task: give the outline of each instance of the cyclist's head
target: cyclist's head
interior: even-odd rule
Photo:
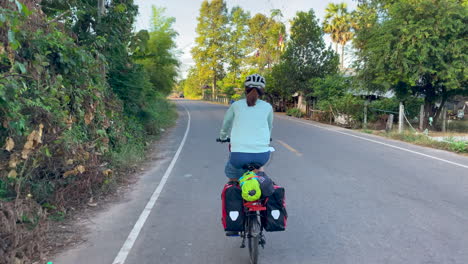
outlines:
[[[248,106],[253,106],[255,105],[258,98],[264,94],[264,90],[266,82],[264,77],[258,74],[248,75],[244,83],[246,93],[246,97]]]

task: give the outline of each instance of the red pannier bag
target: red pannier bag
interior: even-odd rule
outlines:
[[[222,201],[222,223],[225,231],[244,231],[244,222],[245,216],[244,211],[243,200],[241,192],[241,188],[236,184],[225,184],[221,195]]]
[[[288,216],[286,210],[285,194],[285,190],[282,186],[275,185],[273,194],[268,197],[265,202],[266,210],[262,212],[262,226],[267,232],[284,231],[286,227],[287,223],[287,218]]]

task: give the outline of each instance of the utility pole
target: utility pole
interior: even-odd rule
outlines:
[[[398,132],[401,133],[403,132],[404,126],[404,106],[402,102],[400,102],[399,111],[399,121]]]
[[[391,113],[388,117],[388,119],[386,125],[386,132],[388,133],[392,131],[393,125],[394,115],[392,114]]]

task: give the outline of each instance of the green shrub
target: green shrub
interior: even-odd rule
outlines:
[[[147,105],[141,113],[140,117],[142,122],[145,126],[146,132],[151,135],[159,135],[162,130],[174,124],[174,122],[177,117],[177,113],[174,104],[170,102],[165,98],[160,95]]]
[[[52,23],[38,10],[30,10],[18,1],[17,4],[8,4],[6,9],[2,8],[8,23],[0,22],[0,32],[10,32],[9,40],[0,45],[0,143],[9,139],[14,141],[15,148],[1,156],[0,165],[6,164],[15,157],[18,161],[10,183],[0,182],[0,198],[10,197],[11,193],[23,197],[29,194],[39,203],[49,202],[54,203],[53,199],[60,199],[61,206],[74,199],[82,199],[91,194],[88,190],[102,185],[101,164],[109,164],[120,168],[133,165],[140,160],[149,141],[148,135],[158,135],[165,128],[173,124],[176,117],[175,107],[160,94],[143,66],[136,63],[128,46],[129,41],[133,38],[131,17],[122,17],[123,13],[109,13],[99,26],[114,28],[101,36],[99,31],[92,34],[81,34],[82,28]],[[29,151],[26,158],[21,158],[22,149],[29,137],[39,132],[40,125],[43,129],[40,138]],[[80,186],[69,191],[66,196],[57,198],[57,193],[71,186]],[[78,176],[72,171],[79,165],[85,166],[85,172]],[[0,170],[0,178],[6,178],[10,170]],[[129,15],[135,7],[128,1]],[[110,12],[114,12],[116,8],[109,8]]]
[[[371,102],[368,107],[368,119],[371,123],[377,121],[380,116],[393,113],[395,115],[397,115],[399,111],[399,107],[400,101],[398,98],[394,97],[392,98],[382,98]],[[415,117],[419,117],[420,106],[424,103],[422,98],[410,97],[404,100],[405,112],[408,119],[412,119]]]
[[[394,98],[383,98],[381,99],[372,101],[368,106],[368,121],[371,122],[376,122],[383,115],[387,115],[392,113],[398,113],[399,109],[399,100],[398,100]]]
[[[110,1],[105,15],[97,24],[97,6],[83,3],[87,1],[67,1],[66,5],[58,4],[53,1],[43,1],[39,4],[22,4],[29,1],[1,1],[0,6],[0,100],[0,148],[7,142],[7,150],[0,150],[0,201],[3,209],[11,207],[8,212],[13,221],[6,221],[3,236],[16,238],[15,242],[2,248],[1,258],[9,262],[33,263],[29,255],[40,256],[41,244],[44,228],[40,228],[47,215],[41,212],[46,209],[50,220],[63,220],[69,206],[88,202],[90,197],[98,196],[110,181],[115,181],[114,173],[103,173],[108,170],[125,176],[125,169],[134,166],[145,157],[145,151],[151,139],[150,135],[158,135],[162,129],[172,125],[176,116],[175,107],[161,95],[169,90],[175,79],[173,75],[165,75],[165,66],[175,68],[177,61],[160,61],[150,74],[143,66],[135,62],[137,56],[161,55],[162,47],[150,54],[140,54],[146,42],[133,32],[133,23],[138,7],[131,1]],[[70,12],[74,14],[73,19],[64,17],[59,23],[54,18]],[[22,233],[26,224],[29,233]],[[171,47],[166,47],[166,52],[172,53]]]
[[[318,108],[323,111],[330,111],[332,108],[334,115],[341,114],[346,115],[351,118],[352,123],[356,123],[361,122],[363,118],[364,100],[351,94],[346,94],[339,97],[331,97],[326,100],[319,101],[317,104]]]
[[[468,152],[468,142],[464,141],[458,141],[456,140],[452,137],[449,138],[445,140],[449,143],[449,149],[452,151],[461,153],[466,152]]]
[[[466,142],[459,141],[457,142],[451,142],[450,145],[450,150],[454,151],[455,152],[464,153],[468,153],[468,143]]]
[[[296,108],[290,108],[292,109],[288,109],[286,113],[288,116],[292,116],[295,117],[300,118],[304,116],[304,114],[300,109]]]

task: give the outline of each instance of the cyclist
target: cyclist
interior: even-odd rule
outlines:
[[[229,178],[229,182],[236,182],[242,176],[245,171],[242,167],[249,163],[256,163],[262,166],[266,164],[270,157],[270,149],[269,147],[271,135],[273,118],[273,110],[271,105],[263,100],[259,99],[264,94],[265,84],[265,78],[258,74],[254,74],[247,77],[244,83],[246,96],[246,99],[242,99],[233,103],[228,110],[225,115],[220,135],[220,140],[225,140],[230,137],[231,147],[231,153],[225,167],[225,175]]]

